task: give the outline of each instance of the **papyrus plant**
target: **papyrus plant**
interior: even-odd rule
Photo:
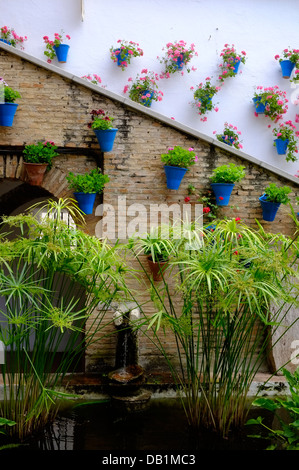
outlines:
[[[10,429],[22,439],[49,423],[56,416],[60,395],[59,388],[67,372],[73,372],[81,358],[84,351],[90,344],[101,339],[105,333],[102,322],[106,311],[112,300],[116,300],[119,293],[125,298],[126,294],[123,277],[123,262],[119,258],[116,250],[98,239],[87,234],[77,226],[82,220],[80,213],[73,205],[71,200],[59,200],[58,202],[50,201],[46,207],[37,206],[30,209],[29,213],[4,218],[0,246],[0,294],[1,306],[0,339],[5,345],[6,362],[1,366],[4,391],[4,398],[0,406],[0,416],[18,423]],[[66,211],[73,218],[70,225],[63,221]],[[59,362],[55,362],[59,354]]]
[[[284,320],[282,309],[283,304],[298,305],[298,274],[296,264],[298,249],[297,234],[293,240],[278,234],[266,234],[261,227],[256,231],[236,219],[216,222],[213,231],[208,228],[196,232],[196,238],[191,237],[190,249],[186,250],[186,240],[174,241],[176,252],[169,264],[170,276],[163,272],[163,281],[158,286],[151,282],[151,299],[157,311],[143,322],[149,326],[145,333],[158,347],[166,359],[178,388],[189,425],[194,428],[204,427],[215,430],[221,435],[227,437],[231,429],[241,427],[245,422],[248,410],[248,392],[256,374],[265,360],[269,347],[269,331],[274,332]],[[176,354],[167,347],[172,333],[176,347]]]

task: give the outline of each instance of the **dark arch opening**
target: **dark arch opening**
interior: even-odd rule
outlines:
[[[15,180],[3,179],[0,184],[0,217],[9,215],[16,211],[19,207],[29,203],[34,200],[40,198],[48,199],[49,198],[55,199],[52,194],[43,188],[38,186],[32,186],[25,182],[19,180]]]

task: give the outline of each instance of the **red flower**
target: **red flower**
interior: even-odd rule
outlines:
[[[242,218],[238,217],[236,218],[235,219],[235,220],[237,223],[241,221],[241,219]]]
[[[221,196],[219,196],[219,200],[223,200],[224,198]]]
[[[185,202],[189,202],[190,201],[190,197],[185,197],[184,201],[185,199]]]
[[[210,208],[208,207],[204,207],[203,209],[203,213],[209,213],[210,212]]]
[[[234,255],[237,255],[238,253],[238,251],[233,252]]]

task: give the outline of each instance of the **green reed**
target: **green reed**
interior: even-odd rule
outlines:
[[[60,200],[56,202],[50,201],[46,207],[38,206],[31,208],[28,214],[6,217],[2,225],[2,233],[0,247],[0,292],[1,304],[0,339],[5,345],[6,362],[1,366],[4,396],[0,406],[1,417],[17,422],[9,431],[22,439],[43,427],[56,416],[59,400],[64,394],[59,390],[67,374],[75,371],[87,347],[105,335],[103,319],[111,301],[127,295],[124,279],[126,269],[118,254],[116,247],[112,248],[100,240],[85,233],[81,226],[82,217],[70,200]],[[63,215],[67,212],[73,217],[74,223],[70,225],[63,221]]]
[[[182,402],[189,425],[196,428],[201,426],[215,430],[225,438],[231,429],[241,427],[245,422],[248,410],[248,392],[256,374],[267,359],[269,348],[269,334],[282,324],[287,312],[282,313],[284,305],[298,305],[298,274],[296,262],[298,255],[298,234],[292,239],[279,234],[266,234],[260,226],[256,231],[236,220],[219,221],[212,230],[208,228],[196,233],[194,249],[184,240],[174,240],[175,254],[170,261],[168,271],[164,272],[162,283],[156,284],[149,275],[151,299],[158,311],[150,318],[144,318],[143,330],[164,355],[182,397]],[[164,333],[175,335],[176,355],[166,348],[163,341]],[[144,271],[142,259],[135,253]]]

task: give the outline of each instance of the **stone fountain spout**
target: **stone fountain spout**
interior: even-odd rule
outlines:
[[[138,329],[136,325],[140,318],[140,311],[135,303],[117,305],[113,315],[114,325],[117,331],[117,341],[115,359],[115,369],[108,374],[110,382],[110,387],[114,400],[130,409],[142,406],[148,401],[151,395],[149,392],[144,392],[139,388],[145,383],[145,376],[143,368],[138,363]]]
[[[138,329],[134,328],[134,322],[138,321],[140,317],[140,310],[133,304],[123,304],[118,306],[118,310],[115,311],[113,316],[115,328],[117,329],[117,342],[115,360],[115,370],[109,374],[109,378],[120,383],[127,384],[130,382],[140,378],[143,374],[143,370],[138,364]]]

